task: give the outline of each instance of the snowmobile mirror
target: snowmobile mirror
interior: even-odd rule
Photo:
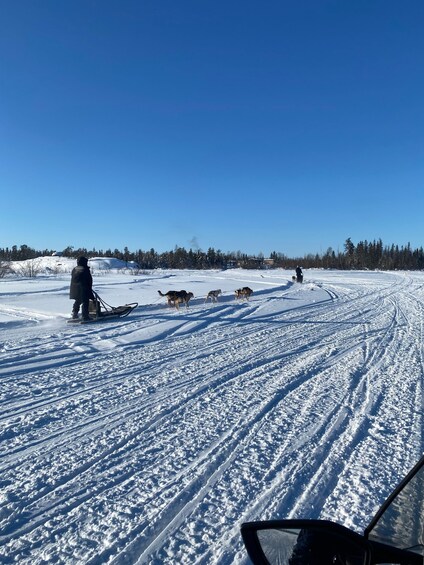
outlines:
[[[338,524],[322,520],[277,520],[275,521],[253,522],[241,524],[241,533],[248,554],[254,565],[368,565],[371,561],[371,551],[367,540],[362,536]]]

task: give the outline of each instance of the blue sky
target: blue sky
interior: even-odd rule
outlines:
[[[0,247],[25,244],[38,249],[61,249],[69,245],[91,249],[169,250],[177,246],[268,255],[272,250],[292,256],[343,249],[345,240],[382,239],[384,244],[423,246],[424,101],[424,3],[420,1],[365,0],[253,1],[146,0],[128,1],[0,0],[0,179],[2,206],[0,229]]]

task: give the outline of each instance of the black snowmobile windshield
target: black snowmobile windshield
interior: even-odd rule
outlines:
[[[365,531],[365,535],[369,540],[378,542],[424,555],[424,455],[420,460],[390,496],[380,509]]]

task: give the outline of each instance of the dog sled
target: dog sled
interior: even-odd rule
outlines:
[[[94,300],[89,300],[89,320],[84,320],[81,318],[72,318],[68,320],[68,323],[88,323],[117,318],[123,318],[129,315],[138,305],[138,303],[131,303],[115,307],[108,304],[95,292],[93,290]]]

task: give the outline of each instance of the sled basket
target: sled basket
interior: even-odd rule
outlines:
[[[89,305],[89,312],[90,318],[98,319],[102,319],[110,317],[125,317],[129,315],[138,305],[138,303],[133,303],[127,304],[120,306],[115,307],[111,306],[104,301],[100,297],[97,293],[93,291],[94,300],[90,300]]]

